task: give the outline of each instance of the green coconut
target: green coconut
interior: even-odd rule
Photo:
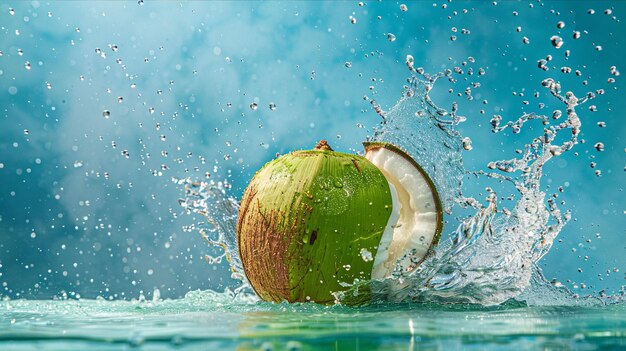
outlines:
[[[313,150],[292,152],[267,163],[253,178],[242,197],[237,226],[237,237],[239,252],[246,276],[256,293],[264,300],[298,302],[313,301],[325,304],[333,303],[336,299],[333,293],[344,291],[355,283],[388,277],[397,267],[397,260],[408,253],[418,258],[413,263],[422,261],[438,241],[442,226],[441,204],[433,184],[425,171],[402,150],[390,144],[380,143],[366,144],[366,157],[333,151],[323,139]]]

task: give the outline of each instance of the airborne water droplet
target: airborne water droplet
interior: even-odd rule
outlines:
[[[555,35],[550,38],[552,45],[557,49],[562,47],[563,43],[564,43],[562,38],[558,36]]]
[[[595,149],[600,152],[604,151],[604,144],[601,142],[599,142],[594,145],[594,147]]]
[[[463,148],[468,151],[473,149],[472,142],[472,140],[468,137],[464,137],[462,141]]]

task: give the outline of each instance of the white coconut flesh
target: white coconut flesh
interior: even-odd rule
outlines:
[[[382,236],[374,262],[372,273],[372,279],[382,279],[390,276],[396,266],[397,261],[404,255],[414,250],[414,258],[420,261],[425,257],[435,237],[438,223],[436,196],[424,175],[405,157],[394,151],[382,147],[369,149],[364,156],[381,170],[389,183],[392,196],[392,213]]]

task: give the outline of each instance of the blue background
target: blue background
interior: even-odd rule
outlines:
[[[409,11],[401,11],[399,2],[267,2],[75,2],[5,1],[0,4],[0,278],[0,296],[46,298],[68,292],[70,296],[131,298],[159,287],[164,298],[181,296],[191,289],[222,289],[231,284],[226,267],[205,264],[204,255],[211,252],[196,231],[186,227],[202,219],[184,214],[177,201],[184,192],[171,178],[211,179],[229,181],[233,196],[239,197],[254,172],[277,153],[311,147],[324,137],[338,150],[357,150],[380,119],[363,96],[374,98],[387,110],[398,100],[409,73],[404,62],[407,53],[415,56],[415,64],[432,73],[462,65],[471,55],[487,73],[482,77],[460,76],[459,92],[472,81],[481,81],[471,102],[447,92],[447,84],[438,84],[431,95],[442,106],[458,100],[461,114],[469,119],[458,128],[473,140],[474,149],[463,155],[467,170],[485,169],[489,161],[516,157],[515,150],[542,132],[538,122],[518,135],[491,133],[489,121],[494,112],[509,120],[531,111],[549,114],[560,105],[540,86],[543,78],[552,77],[578,96],[602,88],[606,93],[591,102],[599,110],[591,112],[586,105],[580,108],[585,143],[547,165],[543,185],[550,194],[563,185],[561,209],[572,209],[573,217],[541,264],[546,273],[582,294],[618,291],[625,282],[626,263],[625,138],[623,77],[610,75],[610,66],[626,70],[626,30],[621,19],[626,9],[624,2],[464,2],[406,2]],[[464,193],[478,195],[485,184],[468,180]],[[537,60],[553,55],[549,72],[537,69]],[[561,50],[552,47],[549,37],[559,34],[566,40]],[[560,72],[562,65],[582,72],[582,76]],[[603,153],[593,149],[596,141],[606,144]],[[572,40],[573,30],[583,32],[581,39]],[[397,36],[393,43],[386,38],[389,32]],[[515,192],[509,187],[501,196]]]

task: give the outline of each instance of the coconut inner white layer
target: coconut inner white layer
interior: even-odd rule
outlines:
[[[381,147],[367,151],[365,157],[382,171],[390,185],[393,210],[380,242],[374,262],[372,273],[372,279],[382,279],[391,275],[399,258],[410,251],[415,250],[414,257],[418,260],[423,259],[431,245],[437,229],[437,213],[434,195],[427,180],[415,166],[401,155],[395,152]]]

